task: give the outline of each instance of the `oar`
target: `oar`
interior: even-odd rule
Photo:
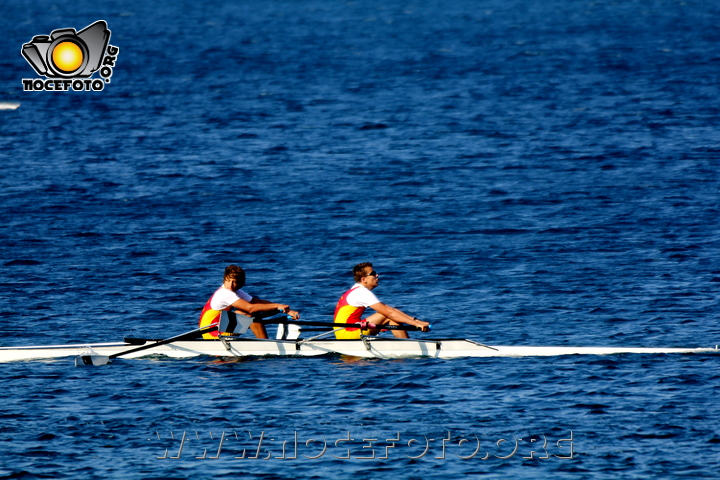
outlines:
[[[423,328],[409,325],[386,325],[388,324],[379,325],[365,322],[357,323],[336,323],[312,321],[304,321],[288,319],[275,318],[273,319],[268,319],[260,320],[259,323],[268,324],[295,324],[303,326],[317,326],[334,327],[355,328],[359,328],[363,330],[370,329],[392,330],[421,331]],[[428,330],[431,330],[431,325],[428,325]]]
[[[75,362],[75,366],[88,365],[104,365],[108,363],[113,359],[117,357],[163,345],[190,338],[194,338],[199,334],[214,331],[218,329],[218,324],[213,324],[190,331],[170,338],[114,354],[109,356],[99,355],[84,355],[76,357]]]

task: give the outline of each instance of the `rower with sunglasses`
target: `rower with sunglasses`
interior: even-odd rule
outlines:
[[[394,325],[405,324],[418,327],[427,332],[429,323],[417,319],[379,301],[377,297],[370,291],[378,286],[379,277],[370,262],[357,264],[353,269],[353,275],[356,284],[341,296],[336,306],[334,319],[334,323],[359,323],[363,321],[376,325]],[[355,328],[341,328],[335,328],[335,336],[339,339],[359,339],[361,335],[377,335],[380,330],[376,329],[362,330]],[[408,338],[408,332],[401,330],[392,330],[393,335],[398,338]],[[363,320],[362,316],[368,306],[376,312]]]

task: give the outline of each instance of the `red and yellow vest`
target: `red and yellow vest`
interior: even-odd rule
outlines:
[[[348,304],[347,299],[348,295],[357,288],[361,286],[355,286],[342,295],[337,303],[334,315],[334,323],[360,323],[362,320],[362,316],[366,309],[366,307],[358,307]],[[348,338],[348,336],[343,333],[358,332],[354,334],[351,333],[350,336],[360,338],[359,333],[357,328],[347,328],[343,330],[336,329],[336,338]]]
[[[200,315],[199,324],[200,328],[218,323],[221,316],[221,311],[212,309],[210,306],[214,293],[206,303]],[[202,337],[205,339],[217,339],[219,334],[218,330],[214,330],[214,331],[203,333]],[[233,307],[229,306],[224,310],[229,310]]]

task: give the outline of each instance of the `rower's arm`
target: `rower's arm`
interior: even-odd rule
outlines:
[[[250,303],[257,304],[267,304],[274,303],[263,299],[261,299],[258,297],[253,296],[250,302]]]
[[[398,309],[389,306],[381,302],[369,306],[375,311],[396,322],[407,324],[419,327],[425,331],[427,331],[426,327],[430,325],[428,322],[424,322],[404,313]]]
[[[289,306],[270,302],[255,303],[255,298],[250,302],[240,299],[236,300],[231,306],[235,308],[252,316],[253,313],[270,311],[273,310],[280,310],[285,311],[289,309]]]
[[[257,311],[268,311],[273,309],[277,309],[286,314],[291,316],[294,319],[298,319],[300,316],[299,312],[292,310],[288,305],[280,304],[261,299],[253,296],[249,304],[254,305],[257,307],[264,306],[269,306],[271,307],[262,310],[258,309]]]

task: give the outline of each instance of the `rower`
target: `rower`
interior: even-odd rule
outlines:
[[[294,319],[298,319],[300,315],[297,311],[292,310],[288,305],[271,302],[248,294],[243,289],[246,279],[245,271],[240,267],[233,264],[225,268],[222,286],[214,293],[204,306],[200,316],[199,328],[218,323],[221,315],[221,311],[235,309],[237,313],[256,318],[262,318],[280,312],[287,314]],[[264,325],[258,322],[253,322],[249,327],[257,338],[267,339],[268,335]],[[218,339],[218,331],[203,334],[204,339]]]
[[[357,264],[353,269],[353,276],[356,284],[341,296],[336,306],[334,319],[334,323],[358,323],[364,320],[360,318],[368,307],[374,309],[375,313],[364,319],[366,322],[378,325],[393,325],[406,324],[418,327],[427,332],[430,323],[422,321],[386,304],[379,301],[375,294],[370,291],[377,287],[379,282],[379,276],[370,262]],[[335,336],[339,339],[358,339],[363,335],[377,335],[381,329],[362,330],[355,328],[335,328]],[[409,338],[407,331],[401,330],[392,330],[393,335],[398,338]]]

